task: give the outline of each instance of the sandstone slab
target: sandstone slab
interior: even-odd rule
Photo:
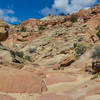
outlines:
[[[16,100],[16,99],[6,95],[1,95],[0,93],[0,100]]]
[[[43,80],[38,77],[34,75],[35,74],[27,71],[12,70],[10,69],[11,70],[6,69],[8,70],[1,69],[3,70],[0,70],[0,91],[10,93],[41,93],[45,91],[47,91],[47,89],[45,84]]]

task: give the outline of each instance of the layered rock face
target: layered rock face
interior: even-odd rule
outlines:
[[[13,56],[10,51],[11,50],[4,48],[6,47],[0,46],[0,60],[2,60],[8,62],[12,62],[13,60]]]
[[[9,33],[8,32],[9,25],[3,21],[1,19],[0,21],[0,42],[3,41],[5,41],[8,37]]]
[[[75,60],[76,59],[72,56],[70,55],[68,56],[60,61],[61,62],[57,63],[53,69],[55,70],[60,69],[58,70],[62,69],[62,67],[70,66]]]
[[[88,10],[81,10],[78,12],[74,14],[65,16],[48,16],[40,20],[32,19],[30,19],[21,23],[18,25],[12,26],[9,31],[10,35],[8,39],[2,43],[6,46],[12,48],[16,50],[24,52],[25,56],[30,56],[32,60],[35,64],[44,65],[42,66],[49,65],[55,66],[57,65],[55,64],[60,62],[68,56],[66,55],[70,55],[70,54],[76,57],[81,55],[82,54],[96,42],[98,41],[98,38],[96,34],[97,30],[95,29],[97,26],[99,22],[100,14],[98,10],[99,9],[99,5],[95,7]],[[71,20],[71,17],[76,15],[77,21],[73,23]],[[41,62],[43,62],[44,60],[45,64]],[[47,60],[48,58],[48,62]]]
[[[0,42],[2,42],[6,40],[7,40],[7,39],[9,35],[9,31],[10,25],[9,25],[5,22],[2,20],[0,20]],[[11,54],[9,49],[6,48],[1,45],[0,46],[0,59],[1,59],[8,62],[12,62],[13,60],[13,58]]]

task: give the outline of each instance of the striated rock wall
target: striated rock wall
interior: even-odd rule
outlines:
[[[3,41],[5,41],[8,37],[9,33],[8,32],[9,25],[3,21],[1,19],[0,21],[0,42]]]

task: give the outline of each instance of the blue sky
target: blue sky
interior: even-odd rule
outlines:
[[[49,13],[53,14],[57,14],[62,13],[62,12],[68,14],[66,13],[71,13],[79,11],[81,9],[87,9],[94,5],[99,3],[100,1],[100,0],[1,0],[0,3],[0,18],[5,20],[6,22],[13,23],[18,23],[20,22],[28,19],[31,18],[39,19],[49,14]]]

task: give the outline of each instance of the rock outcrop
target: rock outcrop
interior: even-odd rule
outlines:
[[[3,45],[0,46],[0,99],[11,100],[68,100],[100,100],[100,60],[99,62],[100,56],[100,48],[95,50],[96,47],[100,47],[100,29],[99,25],[100,15],[100,4],[94,7],[87,10],[81,10],[77,13],[69,14],[66,16],[48,16],[40,20],[34,19],[30,19],[22,22],[18,25],[12,25],[8,32],[9,25],[0,20],[0,41]],[[99,57],[95,62],[94,59],[95,56]],[[99,35],[96,34],[98,30]],[[9,37],[7,36],[9,32]]]
[[[58,70],[63,69],[63,68],[68,66],[72,64],[70,63],[73,63],[75,60],[76,59],[72,56],[70,55],[68,56],[60,61],[60,62],[55,65],[53,69],[56,70]]]
[[[0,60],[7,62],[12,62],[14,58],[10,50],[1,45],[0,46]]]
[[[8,37],[9,33],[8,32],[9,25],[3,21],[1,19],[0,21],[0,42],[3,41],[5,41]]]

